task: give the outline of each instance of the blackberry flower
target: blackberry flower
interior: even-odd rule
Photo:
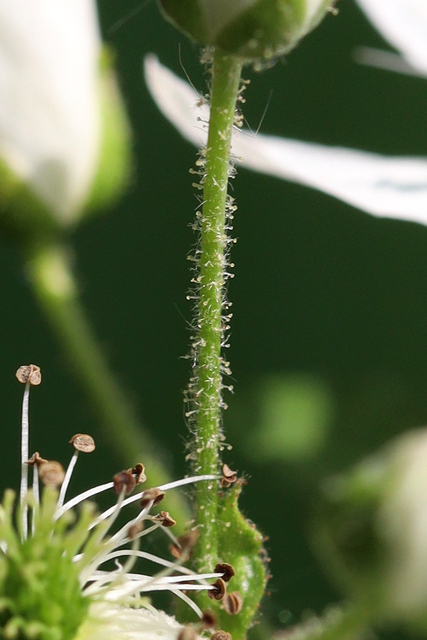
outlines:
[[[41,383],[40,369],[33,364],[19,368],[16,377],[25,384],[22,418],[22,474],[19,504],[15,510],[15,492],[7,490],[0,508],[0,636],[7,639],[70,640],[149,640],[160,637],[165,639],[194,640],[204,628],[213,624],[210,616],[203,613],[187,594],[204,589],[216,600],[225,590],[224,582],[231,578],[229,565],[218,565],[212,573],[198,574],[183,566],[197,537],[196,531],[177,539],[171,531],[175,521],[165,510],[153,515],[152,510],[173,489],[200,481],[217,482],[220,477],[210,475],[189,477],[154,488],[140,489],[146,481],[144,466],[140,463],[114,476],[113,480],[91,488],[70,499],[66,497],[70,480],[80,454],[92,452],[95,448],[94,440],[86,434],[76,434],[70,441],[75,450],[66,472],[59,463],[45,460],[38,452],[28,458],[28,411],[30,387]],[[171,592],[186,603],[200,618],[200,624],[185,626],[153,606],[147,596],[156,591]],[[177,560],[172,561],[145,551],[143,543],[146,537],[159,529],[168,536]],[[90,500],[105,491],[115,496],[114,505],[100,513]],[[115,524],[128,505],[139,504],[139,511],[119,527]],[[158,568],[151,573],[140,573],[134,569],[139,558]],[[28,486],[29,466],[32,470],[32,487]],[[40,492],[39,480],[44,487]]]

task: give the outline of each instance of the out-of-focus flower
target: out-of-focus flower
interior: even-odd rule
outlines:
[[[364,61],[388,69],[427,76],[427,3],[423,0],[356,0],[367,16],[375,27],[391,45],[399,51],[402,59],[396,54],[372,49],[364,49]]]
[[[225,583],[235,574],[230,564],[218,564],[211,573],[195,573],[183,565],[198,538],[194,531],[178,539],[170,530],[176,523],[166,510],[154,515],[150,512],[171,489],[201,481],[216,482],[221,478],[212,475],[191,477],[134,493],[135,488],[146,481],[144,466],[140,463],[114,476],[113,481],[92,488],[66,501],[66,492],[80,452],[91,453],[95,447],[93,439],[85,434],[76,434],[70,441],[75,450],[66,472],[59,463],[45,460],[37,453],[28,459],[28,407],[30,386],[41,384],[40,369],[33,364],[18,368],[17,379],[25,385],[22,419],[22,475],[19,507],[14,515],[14,492],[7,490],[0,508],[0,636],[8,639],[23,638],[45,640],[138,640],[196,640],[204,628],[214,624],[212,617],[202,612],[188,594],[203,590],[219,601],[225,594]],[[146,595],[158,591],[169,591],[187,603],[200,619],[200,623],[187,628],[151,605]],[[167,535],[177,561],[172,561],[140,549],[140,543],[158,528]],[[115,492],[116,504],[99,514],[88,500],[103,492]],[[139,512],[112,533],[116,521],[123,516],[123,508],[131,504],[140,504]],[[159,565],[161,569],[153,573],[135,571],[136,562]],[[28,489],[28,466],[32,467],[32,489]],[[39,497],[39,480],[44,484],[43,495]],[[80,514],[75,516],[77,506]]]
[[[245,131],[235,131],[232,143],[232,153],[240,160],[243,167],[315,188],[373,215],[402,219],[427,224],[427,159],[422,157],[394,157],[337,147],[331,147]],[[206,134],[209,110],[198,94],[186,83],[160,64],[154,56],[147,56],[145,67],[146,81],[152,96],[161,111],[187,140],[200,147],[206,146]],[[424,0],[358,0],[382,31],[399,48],[406,61],[421,71],[427,69],[427,11]]]
[[[95,3],[91,0],[33,0],[0,0],[0,203],[1,220],[22,228],[29,219],[23,210],[41,209],[33,212],[34,228],[44,215],[60,228],[74,223],[81,214],[90,197],[102,163],[110,112],[114,109],[121,132],[119,148],[127,144],[128,133],[123,114],[117,103],[116,90],[111,84],[107,98],[104,83],[106,72],[101,63],[101,43],[97,23]]]
[[[319,508],[319,523],[318,548],[325,565],[340,585],[376,619],[410,624],[424,629],[427,618],[427,505],[425,497],[427,478],[426,458],[427,454],[427,432],[425,428],[402,434],[377,454],[371,456],[357,466],[349,473],[330,480],[324,487],[324,502]]]
[[[332,8],[335,0],[232,0],[189,0],[185,2],[181,0],[158,0],[166,18],[190,37],[204,45],[216,46],[226,52],[240,57],[247,61],[265,61],[289,51],[308,33],[317,26],[328,10]]]

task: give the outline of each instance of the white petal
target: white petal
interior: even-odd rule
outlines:
[[[98,152],[99,120],[97,95],[97,69],[99,60],[100,44],[94,3],[90,0],[0,0],[0,155],[9,167],[22,179],[29,182],[37,195],[65,221],[71,218],[86,196],[94,174]]]
[[[138,609],[106,603],[91,604],[88,618],[80,628],[74,640],[159,640],[177,640],[178,635],[183,628],[175,619],[150,606],[150,610],[144,608]]]
[[[408,63],[424,75],[427,75],[427,0],[356,0],[376,28],[403,56]]]
[[[402,56],[396,53],[377,49],[369,47],[358,47],[354,53],[354,58],[359,64],[363,64],[398,73],[420,77],[423,77],[425,74],[411,66]]]
[[[236,132],[233,138],[233,153],[241,159],[242,165],[253,170],[310,186],[340,199],[371,214],[420,222],[427,225],[427,159],[387,157],[365,152],[336,147],[330,147],[246,132]],[[209,117],[207,104],[200,105],[200,98],[189,85],[160,64],[154,56],[148,56],[145,63],[146,80],[151,93],[159,108],[185,138],[197,146],[204,146],[206,142],[206,123]]]

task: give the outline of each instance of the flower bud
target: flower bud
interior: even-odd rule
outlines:
[[[218,47],[227,53],[241,57],[246,61],[264,61],[286,53],[292,49],[302,37],[315,28],[328,10],[332,8],[335,0],[158,0],[166,18],[191,38],[204,45],[209,45]]]
[[[426,498],[427,476],[427,429],[409,432],[397,438],[382,451],[358,465],[349,475],[336,478],[329,482],[325,488],[322,519],[317,541],[322,559],[348,593],[377,619],[407,624],[425,629],[427,618],[427,502]]]
[[[103,179],[103,186],[108,185],[108,196],[123,182],[123,155],[128,156],[128,130],[121,106],[103,61],[94,0],[34,0],[30,3],[26,0],[0,0],[0,91],[2,98],[0,109],[0,222],[10,233],[32,236],[72,226],[89,207],[100,201],[96,184],[101,182],[101,173],[108,174]],[[111,165],[111,150],[121,159],[119,170],[112,170],[105,158],[109,156]]]

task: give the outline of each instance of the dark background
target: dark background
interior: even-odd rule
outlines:
[[[327,604],[339,600],[310,550],[309,521],[317,486],[331,472],[343,469],[399,432],[424,423],[427,417],[427,296],[427,229],[419,225],[370,217],[317,191],[241,170],[233,186],[238,205],[234,234],[238,239],[232,255],[236,276],[228,288],[234,311],[230,351],[235,390],[225,416],[226,440],[234,445],[226,460],[251,478],[241,502],[245,512],[270,539],[267,546],[272,559],[271,595],[266,597],[261,620],[281,630],[300,620],[307,610],[320,613]],[[84,303],[113,368],[153,434],[172,477],[185,474],[184,443],[187,437],[181,396],[189,373],[187,360],[189,305],[184,297],[189,285],[187,253],[194,239],[190,227],[196,203],[188,169],[194,165],[195,152],[160,115],[147,92],[141,71],[144,54],[154,51],[164,63],[183,77],[180,60],[196,88],[204,89],[198,49],[163,21],[154,2],[101,0],[99,6],[103,34],[116,53],[117,72],[134,132],[135,174],[131,186],[117,207],[79,227],[73,240]],[[351,147],[389,154],[425,155],[427,144],[425,120],[427,81],[360,66],[352,58],[359,45],[388,48],[351,0],[341,1],[337,18],[331,16],[289,56],[261,74],[247,69],[244,76],[251,79],[243,115],[255,130],[266,110],[260,131],[303,140]],[[18,365],[34,361],[43,368],[44,384],[31,397],[32,445],[46,456],[66,462],[69,455],[67,441],[74,432],[91,432],[98,440],[98,454],[82,466],[75,487],[102,482],[125,464],[102,441],[102,426],[93,418],[61,352],[33,299],[15,246],[0,238],[1,318],[0,326],[3,462],[0,472],[2,486],[18,484],[21,388],[13,378]]]

